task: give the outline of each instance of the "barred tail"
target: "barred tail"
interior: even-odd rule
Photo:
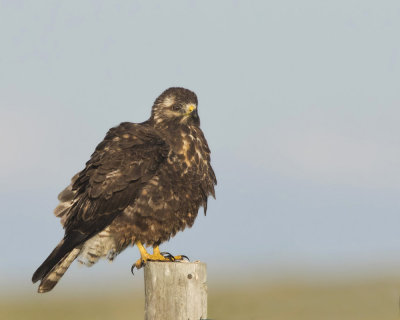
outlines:
[[[76,259],[80,252],[81,248],[75,248],[67,254],[45,275],[40,284],[38,288],[38,293],[44,293],[52,290],[67,270],[73,261]]]
[[[74,231],[67,235],[66,235],[41,265],[35,272],[32,277],[32,283],[42,280],[38,290],[40,292],[46,292],[52,289],[65,272],[76,257],[78,256],[82,246],[81,245],[88,237],[78,231]]]

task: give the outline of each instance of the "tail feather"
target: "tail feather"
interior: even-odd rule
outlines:
[[[73,261],[76,259],[80,252],[81,248],[75,248],[63,257],[42,279],[37,292],[42,293],[47,292],[53,289],[60,279],[64,274]]]
[[[35,272],[32,277],[32,282],[34,283],[44,278],[53,268],[57,264],[69,253],[76,247],[80,248],[80,244],[84,242],[88,237],[88,236],[76,231],[65,236],[47,258]]]
[[[55,248],[46,259],[35,272],[32,277],[32,282],[34,283],[41,279],[45,277],[58,262],[63,259],[63,257],[73,249],[68,240],[67,242],[64,238]]]
[[[34,283],[42,279],[41,285],[39,286],[39,292],[45,292],[51,290],[67,269],[72,262],[78,255],[82,246],[81,244],[87,239],[88,236],[76,231],[65,236],[47,258],[35,272],[32,277],[32,282]],[[47,284],[51,282],[55,283],[51,285]]]

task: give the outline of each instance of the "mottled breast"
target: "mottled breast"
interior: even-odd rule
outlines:
[[[199,128],[188,128],[176,132],[168,140],[170,148],[166,161],[162,164],[156,174],[141,190],[135,202],[126,209],[124,214],[130,221],[132,236],[148,245],[158,245],[188,226],[192,226],[201,205],[206,209],[208,195],[214,195],[215,176],[210,164],[210,152],[203,134]]]

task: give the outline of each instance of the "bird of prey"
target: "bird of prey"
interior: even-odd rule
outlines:
[[[171,257],[160,252],[159,245],[168,240],[178,232],[192,226],[201,205],[206,215],[208,195],[215,197],[214,187],[218,181],[210,164],[210,150],[200,126],[197,97],[194,92],[184,88],[174,87],[166,90],[156,99],[152,107],[150,119],[142,123],[133,123],[125,122],[109,130],[104,139],[96,148],[85,168],[73,177],[69,186],[59,194],[59,204],[55,209],[55,215],[60,218],[65,232],[64,237],[33,275],[32,282],[41,281],[37,292],[41,293],[49,291],[53,288],[76,258],[86,265],[91,266],[103,256],[111,260],[129,245],[136,245],[140,252],[141,257],[133,266],[139,269],[149,260],[166,261],[181,260],[183,256]],[[154,248],[152,255],[146,251],[145,246]]]

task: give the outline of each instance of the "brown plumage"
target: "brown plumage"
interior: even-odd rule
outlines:
[[[197,111],[197,97],[192,91],[182,88],[169,88],[160,95],[154,103],[150,119],[139,124],[125,122],[109,130],[105,138],[96,148],[85,168],[73,177],[71,183],[59,196],[60,203],[55,210],[55,215],[60,218],[65,231],[64,238],[32,276],[33,283],[41,279],[38,292],[47,292],[54,287],[70,265],[77,257],[83,263],[90,266],[103,256],[111,260],[128,246],[140,242],[147,246],[156,247],[187,227],[191,227],[202,205],[206,214],[208,195],[215,196],[214,189],[216,178],[210,163],[210,151],[200,126],[200,122]]]

